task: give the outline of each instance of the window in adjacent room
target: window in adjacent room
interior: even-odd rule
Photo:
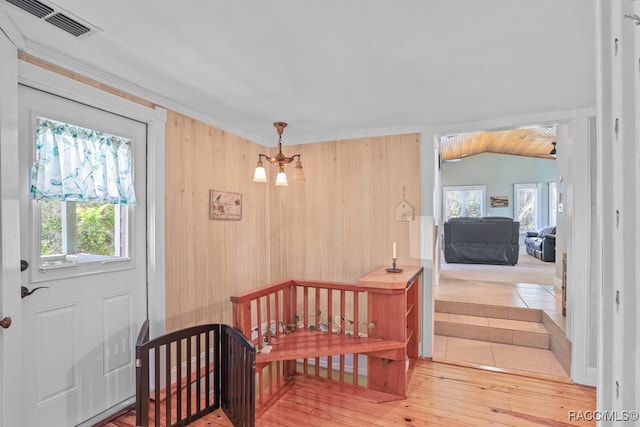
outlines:
[[[445,221],[451,218],[460,217],[480,217],[485,215],[485,197],[486,187],[483,185],[477,185],[473,186],[451,186],[443,188],[443,204]]]
[[[537,231],[540,227],[540,215],[539,184],[535,183],[527,183],[525,184],[515,184],[514,187],[515,200],[514,207],[514,218],[518,220],[520,224],[520,232],[533,231]]]

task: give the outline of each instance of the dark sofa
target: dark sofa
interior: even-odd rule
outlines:
[[[527,253],[545,262],[555,262],[556,231],[556,227],[550,227],[545,227],[536,232],[528,231],[525,238],[525,245]]]
[[[464,217],[460,218],[452,218],[444,224],[444,251],[445,261],[449,263],[469,263],[514,265],[518,262],[519,250],[519,222],[507,217]]]

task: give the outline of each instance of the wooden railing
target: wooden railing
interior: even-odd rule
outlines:
[[[255,419],[255,349],[238,331],[226,325],[213,324],[190,327],[161,336],[149,341],[148,319],[141,328],[136,344],[136,425],[146,427],[151,423],[156,426],[185,426],[221,407],[234,426],[253,426]]]
[[[406,388],[405,379],[409,357],[417,357],[417,313],[416,301],[407,302],[407,296],[417,299],[418,280],[423,270],[417,267],[404,287],[393,289],[387,287],[363,286],[347,283],[301,280],[286,280],[230,297],[233,307],[233,325],[256,347],[257,407],[258,415],[283,393],[297,374],[311,375],[352,387],[354,391],[377,401],[404,399]],[[416,325],[406,325],[411,311]],[[398,375],[404,379],[395,379]]]

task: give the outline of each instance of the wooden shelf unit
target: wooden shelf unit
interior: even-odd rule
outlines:
[[[332,369],[327,370],[327,381],[360,389],[357,394],[369,396],[370,400],[384,402],[406,398],[410,359],[418,358],[420,334],[420,294],[422,267],[401,266],[403,273],[388,273],[381,267],[358,280],[357,284],[303,280],[284,280],[231,297],[233,308],[234,327],[239,330],[260,350],[256,355],[257,393],[256,398],[257,412],[261,413],[284,393],[295,376],[301,374],[319,376],[321,370],[309,368],[308,358],[315,359],[314,367],[320,366],[322,356],[327,358],[327,366],[338,366],[337,375],[333,374]],[[334,317],[336,305],[340,307],[339,314],[352,313],[352,318],[374,323],[375,327],[366,330],[366,336],[358,336],[358,324],[350,336],[345,333],[348,320],[343,317],[339,322],[340,332],[317,330],[318,326]],[[367,388],[358,386],[358,375],[347,375],[346,355],[352,355],[351,373],[358,372],[358,354],[367,356]],[[283,331],[283,325],[290,325],[295,317],[303,326],[292,331]],[[303,371],[297,372],[296,363],[302,359]],[[326,313],[327,319],[319,321],[317,313]],[[367,300],[366,307],[358,302],[361,296]],[[261,351],[267,345],[271,346],[268,352]]]
[[[422,267],[410,266],[399,266],[404,270],[400,273],[390,273],[386,271],[387,265],[379,268],[358,280],[357,285],[364,288],[368,288],[368,321],[375,323],[375,328],[371,329],[368,335],[372,338],[406,342],[405,349],[391,353],[369,353],[368,370],[369,388],[375,390],[406,397],[408,382],[409,358],[417,359],[419,355],[420,325],[419,321]]]

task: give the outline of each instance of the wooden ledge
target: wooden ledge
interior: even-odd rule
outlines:
[[[358,286],[371,289],[406,289],[419,275],[423,273],[423,267],[415,266],[402,266],[397,266],[403,270],[401,273],[390,273],[385,270],[392,266],[383,266],[364,276],[357,281]]]
[[[277,339],[272,339],[271,345],[273,349],[268,354],[260,352],[256,354],[256,365],[274,361],[285,360],[291,360],[326,356],[358,353],[360,354],[401,349],[405,350],[405,343],[401,341],[394,341],[368,337],[356,337],[343,334],[305,330],[279,335]],[[389,356],[394,359],[400,356]]]

